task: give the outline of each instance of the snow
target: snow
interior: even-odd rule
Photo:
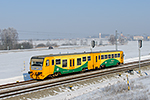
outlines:
[[[137,100],[140,99],[144,100],[149,98],[149,88],[150,81],[148,81],[150,78],[150,76],[146,76],[142,77],[130,80],[130,89],[128,92],[128,87],[125,81],[123,82],[119,82],[118,80],[118,83],[112,85],[110,84],[104,87],[105,88],[94,86],[97,88],[87,93],[82,94],[84,95],[80,95],[78,96],[73,98],[72,100],[85,100],[90,99],[95,100],[99,99],[101,100],[105,99],[105,100],[109,99],[108,100],[112,99],[117,100],[117,99],[122,100],[120,99],[126,100],[133,99]],[[102,84],[98,84],[96,85],[100,85]],[[147,85],[148,87],[146,87]]]
[[[120,76],[114,73],[112,77],[106,76],[102,77],[102,79],[97,82],[91,82],[90,84],[86,85],[86,81],[83,81],[84,85],[78,84],[79,85],[74,85],[72,90],[71,90],[68,88],[64,89],[63,91],[58,94],[54,96],[50,96],[42,99],[43,100],[69,100],[67,99],[76,100],[113,100],[122,100],[120,99],[126,100],[133,99],[137,100],[142,99],[148,100],[150,91],[149,93],[150,76],[145,74],[144,73],[145,70],[142,70],[142,76],[141,76],[135,71],[134,70],[134,75],[132,75],[128,73],[124,73]],[[128,75],[130,83],[130,89],[128,92],[127,79],[126,75]],[[150,74],[150,70],[146,70],[148,74]],[[57,91],[56,92],[57,94]]]
[[[140,99],[141,96],[142,98],[144,94],[142,94],[142,93],[146,93],[146,95],[149,93],[150,76],[147,76],[144,72],[148,73],[148,75],[150,74],[150,70],[142,70],[142,75],[144,76],[141,76],[135,72],[134,71],[134,75],[131,75],[127,73],[123,73],[121,77],[117,76],[119,75],[113,75],[116,77],[109,78],[105,78],[101,79],[104,81],[100,81],[96,83],[88,84],[89,85],[84,84],[79,86],[73,86],[73,91],[68,88],[63,89],[62,92],[57,92],[57,95],[51,96],[44,98],[43,97],[44,100],[51,99],[60,99],[58,100],[67,99],[71,99],[75,100],[88,99],[111,99],[111,97],[122,99],[121,97],[123,97],[127,95],[130,95],[130,97],[125,99],[131,99],[132,94],[134,98]],[[1,50],[0,53],[0,80],[0,84],[12,83],[13,82],[19,81],[23,81],[23,73],[26,73],[29,69],[29,62],[31,57],[37,55],[53,54],[66,53],[82,52],[87,51],[85,52],[90,52],[90,46],[78,46],[80,47],[74,46],[62,46],[62,47],[51,49],[44,48],[27,50],[29,49],[23,50]],[[131,41],[126,45],[118,45],[118,50],[123,50],[125,54],[125,63],[133,61],[138,61],[139,57],[138,46],[138,42],[136,41]],[[141,60],[150,58],[150,49],[149,45],[150,41],[143,41],[143,46],[141,49]],[[127,90],[123,88],[122,92],[117,93],[117,89],[119,89],[120,88],[116,88],[116,89],[116,91],[112,87],[126,87],[126,75],[129,75],[130,82],[132,87],[131,91],[127,91]],[[110,45],[106,46],[96,46],[92,51],[115,50],[115,45],[112,46]],[[138,86],[140,82],[141,87],[136,89],[136,83],[138,87]],[[140,97],[135,96],[140,92],[141,92]],[[25,72],[24,69],[24,61],[25,63]],[[135,86],[132,86],[131,82],[132,84],[133,82]],[[109,92],[107,93],[106,91],[108,88]],[[146,100],[149,96],[145,96]],[[105,96],[109,94],[109,96],[105,97]]]

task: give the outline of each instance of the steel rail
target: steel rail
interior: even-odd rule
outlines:
[[[4,89],[16,86],[24,85],[38,82],[39,81],[34,80],[30,80],[28,81],[24,81],[12,83],[1,85],[0,84],[0,89]],[[131,62],[123,64],[123,65],[127,65],[135,63],[138,63],[138,61],[133,61],[135,62]],[[140,62],[150,61],[150,59],[146,59],[148,60],[143,60]],[[122,65],[121,64],[121,66],[122,66]],[[80,73],[79,72],[79,74],[80,74]]]
[[[37,81],[33,80],[30,80],[26,81],[22,81],[14,83],[4,84],[5,85],[0,85],[0,89],[4,89],[12,87],[17,86],[28,84],[35,83]]]

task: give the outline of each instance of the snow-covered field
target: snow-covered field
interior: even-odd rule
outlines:
[[[117,74],[113,74],[105,76],[102,76],[94,80],[90,79],[92,81],[83,81],[81,85],[81,83],[74,84],[70,84],[74,86],[73,87],[71,90],[67,87],[65,88],[59,87],[57,90],[56,88],[53,92],[57,95],[50,95],[50,92],[47,91],[48,94],[49,92],[49,97],[44,98],[41,100],[69,100],[67,99],[76,100],[149,100],[150,98],[150,90],[149,92],[150,86],[150,75],[147,75],[143,72],[148,72],[146,73],[150,74],[150,66],[146,69],[142,69],[142,72],[141,77],[138,73],[137,75],[137,71],[138,70],[134,71],[134,74],[124,73],[120,76]],[[128,75],[130,83],[130,89],[128,92],[127,79],[126,75]],[[45,95],[47,95],[46,92]]]
[[[131,99],[132,95],[134,98],[132,99],[135,99],[138,92],[140,97],[136,98],[138,99],[143,96],[145,92],[147,96],[146,95],[145,99],[149,98],[150,93],[149,92],[149,86],[150,82],[147,80],[150,80],[150,76],[145,76],[146,75],[144,72],[150,74],[150,70],[143,70],[143,75],[144,76],[140,78],[138,79],[134,79],[139,77],[139,74],[136,74],[136,71],[134,75],[129,75],[129,79],[132,79],[130,83],[131,85],[131,91],[127,91],[126,84],[126,74],[128,73],[124,73],[120,78],[117,74],[115,77],[109,78],[104,78],[103,81],[104,82],[100,81],[97,83],[92,83],[86,86],[85,85],[80,87],[79,89],[79,86],[74,86],[72,91],[71,89],[66,88],[62,91],[53,96],[47,97],[43,99],[79,99],[77,100],[86,99],[113,99],[112,96],[117,99],[118,98],[122,97],[122,99]],[[22,74],[27,72],[29,69],[29,62],[31,57],[36,55],[53,54],[65,53],[82,52],[86,51],[87,52],[91,51],[90,47],[84,46],[86,47],[79,46],[81,47],[62,47],[51,49],[44,48],[40,49],[24,50],[9,50],[11,51],[4,50],[0,51],[0,74],[0,84],[14,82],[23,80],[23,76]],[[136,41],[131,41],[126,45],[119,45],[118,48],[119,50],[123,50],[125,54],[125,63],[130,62],[134,60],[138,60],[139,53],[138,50],[138,42]],[[150,58],[150,41],[143,41],[143,46],[141,49],[141,53],[142,59],[146,59]],[[93,51],[114,50],[116,46],[101,46],[93,48]],[[25,63],[25,71],[23,71],[24,67],[24,61]],[[123,97],[130,95],[130,97],[125,98]],[[118,90],[121,89],[118,87],[123,87],[122,90]]]

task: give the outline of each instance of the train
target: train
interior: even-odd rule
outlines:
[[[83,72],[89,70],[97,69],[100,70],[100,69],[108,67],[113,66],[119,65],[124,63],[124,52],[121,50],[111,50],[109,51],[104,51],[88,52],[76,53],[58,54],[54,54],[35,56],[31,57],[30,62],[30,70],[28,73],[30,74],[30,78],[38,80],[42,80],[48,77],[54,78],[55,77],[59,76],[63,74],[66,74],[78,72]]]

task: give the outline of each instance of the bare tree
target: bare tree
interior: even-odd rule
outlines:
[[[114,45],[116,40],[114,35],[110,35],[110,38],[107,40],[113,45]]]
[[[103,44],[102,40],[100,40],[99,45],[102,45]]]
[[[80,45],[83,45],[83,40],[81,39],[80,41]]]
[[[0,34],[2,44],[4,47],[4,49],[10,49],[14,48],[14,45],[17,44],[18,36],[18,35],[17,31],[13,28],[7,28],[9,29],[4,29],[0,32],[1,36]]]
[[[46,44],[47,47],[52,45],[50,43],[48,40]]]
[[[126,38],[120,36],[118,40],[121,45],[127,44],[128,42]]]

